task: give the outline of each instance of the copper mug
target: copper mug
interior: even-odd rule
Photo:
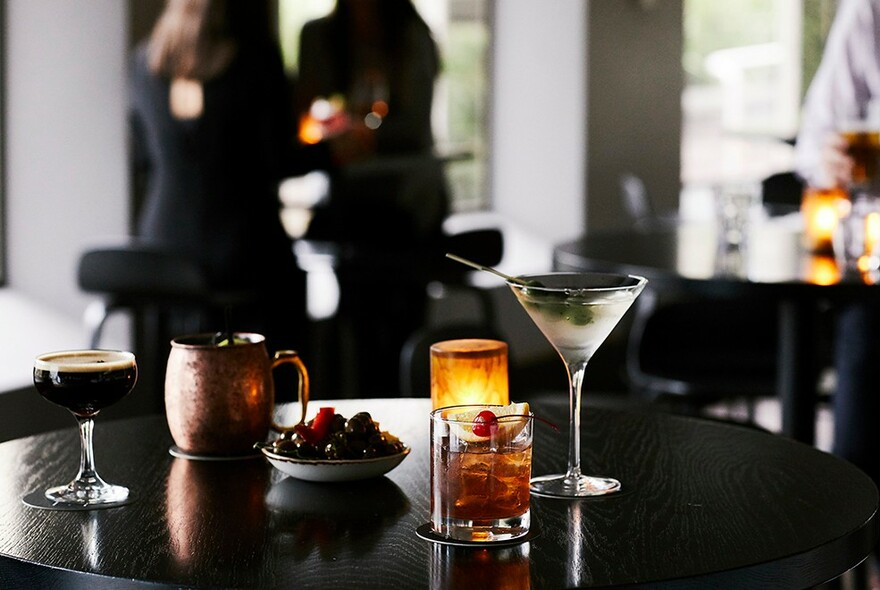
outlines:
[[[297,351],[279,350],[270,360],[263,335],[252,333],[234,333],[232,345],[216,344],[216,334],[199,334],[178,337],[172,340],[165,378],[165,402],[167,422],[177,449],[184,454],[199,456],[233,456],[252,452],[255,443],[265,441],[270,427],[283,432],[286,428],[274,422],[275,400],[273,369],[285,363],[293,364],[299,376],[298,400],[301,407],[301,417],[305,417],[309,394],[309,375]]]

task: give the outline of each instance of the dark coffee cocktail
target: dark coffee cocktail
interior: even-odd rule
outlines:
[[[94,416],[102,409],[116,403],[131,391],[137,378],[137,368],[133,355],[115,351],[76,351],[74,352],[50,353],[37,358],[34,368],[34,383],[37,390],[48,401],[66,408],[77,416]]]

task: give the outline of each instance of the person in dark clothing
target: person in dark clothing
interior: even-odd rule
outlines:
[[[282,348],[303,349],[306,344],[305,274],[296,265],[291,242],[279,218],[278,184],[284,178],[309,168],[297,155],[289,85],[284,73],[279,48],[271,31],[269,2],[262,0],[169,0],[149,39],[136,48],[131,66],[130,107],[135,165],[146,177],[146,196],[136,225],[139,238],[199,262],[215,288],[250,290],[258,294],[253,304],[231,310],[231,328],[265,334],[270,352]]]
[[[340,387],[350,396],[389,396],[399,390],[399,358],[404,341],[425,322],[432,260],[442,257],[437,247],[448,210],[448,189],[442,162],[435,154],[431,120],[434,86],[440,67],[439,52],[430,30],[410,0],[338,0],[329,15],[307,22],[301,31],[296,102],[301,121],[320,119],[316,106],[338,105],[314,135],[301,125],[300,138],[306,143],[331,144],[335,158],[329,170],[330,192],[327,204],[317,207],[306,238],[334,243],[339,253],[336,272],[340,287],[339,320],[343,358],[351,378]]]

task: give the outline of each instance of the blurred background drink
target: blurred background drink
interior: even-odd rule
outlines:
[[[853,185],[863,187],[873,186],[877,183],[878,162],[880,158],[880,127],[872,129],[865,128],[850,130],[843,130],[841,134],[847,142],[847,153],[853,160],[852,179]]]
[[[836,105],[834,117],[836,129],[846,143],[846,153],[853,161],[850,188],[850,193],[876,187],[878,182],[878,168],[880,168],[880,102],[871,99],[867,105]]]

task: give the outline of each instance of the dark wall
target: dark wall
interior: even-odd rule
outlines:
[[[586,213],[588,229],[618,227],[628,221],[621,204],[619,180],[621,173],[630,172],[642,177],[658,211],[677,209],[680,190],[681,100],[684,80],[682,62],[682,0],[642,1],[611,2],[593,1],[588,3],[587,42],[587,198]]]

